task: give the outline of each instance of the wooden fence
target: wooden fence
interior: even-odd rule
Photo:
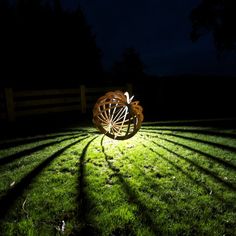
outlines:
[[[104,94],[109,91],[119,90],[132,92],[132,86],[129,84],[123,86],[105,87],[99,87],[93,88],[82,85],[78,88],[62,89],[36,90],[18,90],[10,88],[6,88],[0,91],[0,119],[2,120],[15,121],[18,117],[22,117],[34,115],[55,113],[56,112],[60,112],[77,111],[81,113],[85,113],[93,107],[97,99]]]

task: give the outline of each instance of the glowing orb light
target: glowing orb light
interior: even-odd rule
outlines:
[[[103,133],[112,139],[123,140],[130,138],[135,135],[140,128],[143,120],[142,108],[139,104],[139,101],[132,102],[133,96],[130,98],[128,92],[114,91],[116,92],[108,92],[103,96],[98,99],[93,109],[93,122],[98,129]]]

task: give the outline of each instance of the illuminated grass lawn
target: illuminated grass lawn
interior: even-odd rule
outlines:
[[[56,133],[6,141],[1,143],[0,158],[0,187],[1,235],[140,235],[236,235],[236,134],[235,130],[216,129],[208,127],[186,126],[170,127],[144,123],[139,133],[131,139],[124,141],[114,141],[105,136],[101,135],[94,128],[89,127],[69,129]]]

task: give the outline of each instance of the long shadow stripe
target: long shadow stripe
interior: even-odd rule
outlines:
[[[70,135],[75,135],[80,133],[78,132],[68,132],[63,134],[47,135],[41,136],[29,138],[22,139],[13,141],[0,143],[0,148],[2,149],[0,150],[9,148],[14,147],[25,144],[29,144],[40,141],[45,140],[57,138]]]
[[[178,145],[184,148],[197,153],[208,158],[209,160],[213,160],[220,164],[222,164],[224,166],[233,170],[236,170],[236,166],[231,163],[226,161],[222,159],[209,154],[193,148],[188,146],[174,141],[169,139],[158,137],[161,139],[167,141],[176,145]]]
[[[186,133],[195,133],[199,134],[215,136],[220,137],[220,136],[222,137],[231,138],[235,139],[236,138],[236,134],[230,133],[221,132],[217,131],[209,130],[201,129],[203,130],[191,129],[175,129],[161,128],[157,127],[154,129],[142,129],[141,132],[156,133],[159,131],[174,131]]]
[[[88,206],[89,204],[88,199],[84,190],[85,183],[84,172],[84,162],[87,151],[90,145],[98,136],[96,136],[90,140],[84,147],[80,157],[79,168],[78,190],[78,200],[77,198],[78,206],[78,213],[77,211],[79,223],[82,226],[80,230],[80,234],[78,235],[87,235],[86,232],[91,234],[93,230],[89,226],[87,217],[89,209],[88,210]]]
[[[196,141],[204,143],[204,144],[213,145],[219,148],[227,150],[234,152],[236,152],[236,148],[234,147],[222,144],[209,141],[201,140],[203,139],[194,138],[187,136],[180,135],[171,133],[167,132],[169,133],[164,132],[160,132],[159,129],[156,131],[151,131],[149,132],[145,130],[144,132],[147,133],[159,134],[164,135],[162,134],[167,135],[171,135],[177,137],[184,138],[194,141]],[[180,130],[180,133],[190,133],[188,134],[197,133],[195,132],[188,132],[186,129],[186,132],[181,132]],[[171,130],[164,130],[167,131],[173,131]],[[219,135],[215,135],[218,137],[219,137]],[[208,134],[207,136],[209,136]],[[236,139],[236,136],[235,137]]]
[[[28,185],[32,182],[34,178],[42,172],[53,160],[59,156],[66,150],[81,141],[87,138],[87,137],[80,139],[73,142],[57,151],[41,163],[34,169],[23,178],[11,189],[0,199],[0,220],[4,219],[4,218],[6,214],[9,209],[17,199],[24,191]]]
[[[148,226],[148,227],[152,232],[153,230],[154,235],[159,235],[159,236],[163,235],[163,234],[160,227],[159,229],[157,225],[153,220],[153,218],[149,211],[149,210],[139,199],[137,195],[132,189],[130,185],[124,180],[123,176],[119,173],[119,169],[118,169],[109,161],[109,157],[105,151],[105,149],[103,143],[103,141],[105,136],[105,134],[101,140],[101,145],[102,151],[105,157],[105,159],[109,167],[118,178],[125,192],[128,197],[130,202],[135,203],[139,212],[139,216],[141,221]],[[143,216],[142,218],[140,217]]]
[[[154,137],[162,139],[166,141],[168,141],[176,145],[178,145],[184,148],[197,153],[203,156],[204,156],[210,160],[213,160],[222,165],[233,170],[236,170],[236,166],[233,164],[220,158],[207,153],[183,144],[169,139],[163,138],[158,135],[156,136],[154,136]],[[209,145],[216,146],[215,143],[211,142],[208,143],[206,140],[206,142],[202,140],[198,139],[190,138],[178,135],[165,133],[164,135],[169,136],[171,136],[185,139],[193,141],[198,142]],[[159,134],[163,136],[163,134],[161,133],[157,133]],[[226,146],[224,145],[220,145],[219,143],[219,146]]]
[[[152,125],[161,126],[181,126],[179,127],[185,126],[183,127],[189,126],[208,127],[213,125],[215,127],[226,127],[235,126],[236,119],[234,118],[230,118],[228,119],[207,119],[189,120],[183,120],[167,121],[149,122],[145,124],[144,122],[145,127],[146,126],[154,126]]]
[[[227,150],[232,152],[236,152],[236,148],[234,147],[222,144],[209,141],[201,140],[203,139],[194,138],[186,136],[179,135],[175,134],[171,134],[170,133],[166,134],[166,135],[180,138],[193,141],[209,145],[214,146],[221,149]]]
[[[92,128],[88,128],[86,129],[67,129],[64,131],[70,131],[71,130],[71,132],[77,132],[75,131],[82,132],[83,132],[91,134],[101,134],[101,132],[96,129],[93,128],[95,130],[89,130]]]
[[[199,185],[208,193],[212,190],[208,187],[207,187],[202,183],[197,182],[190,174],[189,176],[189,173],[185,171],[179,166],[174,162],[170,160],[163,155],[158,152],[152,148],[145,145],[145,144],[141,144],[146,148],[149,149],[149,150],[157,155],[170,164],[177,170],[187,177],[188,178],[195,184]]]
[[[151,130],[156,131],[154,130],[169,131],[190,131],[194,130],[199,131],[212,131],[213,129],[213,131],[217,128],[211,127],[180,127],[176,126],[174,127],[165,126],[167,127],[153,126],[143,126],[142,124],[142,129],[145,130]]]
[[[137,168],[141,174],[142,175],[146,177],[144,177],[147,181],[148,182],[152,182],[152,187],[155,187],[157,190],[159,187],[159,185],[153,182],[152,178],[147,175],[146,174],[136,163],[135,165],[135,161],[128,158],[127,159],[129,164],[130,164],[134,166],[135,166],[136,170]],[[119,146],[118,148],[119,152],[123,155],[125,155],[125,154],[121,148]],[[145,147],[146,147],[143,143],[142,145]]]
[[[8,156],[6,156],[0,159],[0,166],[14,161],[15,160],[31,154],[47,147],[53,145],[58,144],[62,142],[70,139],[74,137],[75,138],[83,136],[87,136],[85,133],[84,135],[80,135],[70,136],[67,138],[60,140],[49,142],[45,144],[40,145],[33,148],[30,148],[16,153]]]
[[[230,189],[235,191],[236,190],[236,186],[235,185],[224,180],[218,176],[213,172],[199,165],[195,162],[173,151],[162,145],[155,142],[156,141],[150,141],[154,144],[162,148],[172,154],[188,162],[193,165],[201,171],[206,174],[213,178],[217,181],[219,182]],[[172,143],[170,141],[160,138],[158,138],[164,141]]]
[[[176,170],[180,172],[184,175],[195,184],[199,186],[203,189],[204,189],[206,193],[211,194],[212,189],[209,186],[204,184],[204,183],[197,181],[186,171],[185,171],[179,166],[174,162],[170,160],[163,155],[158,152],[152,148],[147,146],[144,143],[143,146],[151,151],[156,154],[164,160],[173,166]],[[211,196],[217,199],[223,204],[224,202],[225,204],[225,199],[220,195],[213,191],[212,195]],[[231,202],[230,202],[226,204],[232,204],[230,207],[234,209],[236,209],[236,208]]]

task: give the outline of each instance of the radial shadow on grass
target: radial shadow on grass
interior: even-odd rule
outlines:
[[[223,165],[225,167],[229,168],[233,170],[236,170],[236,166],[231,163],[226,161],[222,159],[209,154],[193,148],[189,146],[182,144],[178,142],[176,142],[172,140],[164,138],[162,138],[158,137],[161,139],[165,141],[169,142],[173,144],[178,145],[193,152],[195,152],[201,155],[206,157],[210,160],[213,160],[218,163]],[[170,136],[172,136],[171,134]]]
[[[58,144],[64,141],[69,140],[73,138],[77,138],[83,136],[87,136],[85,135],[78,135],[74,136],[71,136],[67,138],[61,140],[48,142],[48,143],[36,146],[37,147],[27,149],[8,156],[6,156],[0,159],[0,166],[8,163],[13,162],[13,161],[26,156],[45,148],[51,146],[55,144]]]
[[[162,128],[157,127],[154,129],[143,129],[140,131],[150,133],[155,133],[155,134],[160,132],[161,131],[173,131],[185,133],[193,133],[207,135],[215,136],[219,137],[234,138],[234,139],[236,138],[236,134],[224,132],[220,132],[216,130],[217,131],[202,129],[188,129],[174,128],[176,129]]]
[[[77,198],[78,206],[78,212],[77,212],[79,224],[80,224],[80,227],[73,232],[73,235],[91,235],[89,236],[97,235],[98,231],[93,225],[89,224],[88,215],[90,202],[89,202],[85,192],[84,189],[85,185],[84,172],[84,163],[86,154],[89,146],[98,136],[96,136],[90,140],[84,147],[79,160],[79,170],[78,189],[78,200]]]
[[[79,132],[70,132],[62,134],[48,135],[41,136],[29,138],[23,138],[19,140],[14,140],[6,141],[0,144],[1,149],[5,149],[9,148],[14,147],[25,144],[30,144],[32,143],[41,141],[51,139],[62,137],[64,136],[75,135],[79,134]]]
[[[152,178],[147,175],[146,175],[145,171],[142,171],[144,170],[139,167],[141,166],[139,166],[133,161],[128,158],[129,163],[133,165],[136,169],[138,169],[142,176],[146,176],[144,178],[147,180],[145,181],[151,182],[152,188],[158,189],[159,187],[160,186],[152,182]],[[122,155],[125,155],[124,151],[120,148],[118,147],[119,150]],[[159,178],[162,177],[159,173],[158,176]],[[144,147],[146,146],[144,145],[143,145]]]
[[[197,149],[195,149],[191,147],[169,139],[163,138],[159,136],[155,136],[153,137],[159,138],[166,141],[170,142],[176,145],[178,145],[184,148],[197,153],[204,156],[210,160],[213,160],[224,166],[233,170],[236,170],[236,166],[231,163],[220,158],[207,153],[201,151]],[[169,136],[171,136],[188,140],[198,142],[209,145],[217,147],[223,149],[231,149],[231,152],[233,148],[236,152],[236,149],[235,148],[224,145],[206,141],[198,139],[192,138],[187,137],[173,134],[165,134],[164,135]],[[164,134],[162,134],[160,133],[158,134],[162,135]]]
[[[200,139],[186,136],[170,133],[155,132],[158,134],[171,136],[180,138],[189,140],[205,144],[209,145],[214,146],[221,149],[226,150],[233,152],[236,152],[236,148],[234,147],[223,144],[221,144],[213,142]]]
[[[172,165],[176,170],[180,172],[184,175],[195,184],[199,186],[203,189],[204,189],[205,193],[210,195],[218,200],[222,203],[226,202],[225,201],[222,196],[218,195],[214,190],[212,194],[212,190],[210,186],[206,185],[203,183],[198,181],[194,178],[186,171],[185,171],[179,166],[174,162],[170,160],[163,155],[158,152],[151,147],[149,147],[144,144],[143,145],[144,147],[148,149],[152,152],[154,153],[159,157],[160,157],[165,161]],[[232,205],[231,208],[235,209],[235,207],[236,206]]]
[[[213,126],[219,128],[231,128],[236,126],[236,119],[234,118],[223,119],[219,118],[221,119],[206,119],[188,120],[182,120],[170,121],[156,122],[152,122],[149,124],[145,124],[145,126],[154,126],[152,125],[159,126],[177,126],[184,127],[188,126],[193,127],[191,126],[200,127],[209,127]]]
[[[136,193],[132,189],[132,188],[125,180],[121,173],[119,172],[120,170],[113,165],[109,160],[111,158],[105,151],[104,144],[103,146],[103,142],[105,135],[101,140],[101,145],[102,151],[105,157],[105,159],[109,167],[118,178],[124,191],[128,197],[129,201],[135,204],[136,204],[138,211],[138,215],[142,223],[146,224],[151,231],[155,234],[153,235],[163,235],[161,229],[154,221],[149,209],[140,201]],[[128,235],[135,235],[135,231],[134,233],[131,227],[129,230],[130,231]]]
[[[24,191],[27,187],[33,180],[36,176],[40,174],[53,160],[59,156],[66,150],[86,138],[82,138],[84,139],[77,140],[65,146],[47,158],[42,162],[34,169],[18,182],[13,188],[9,189],[5,195],[0,199],[0,220],[4,219],[5,216],[10,208],[14,203],[17,199]]]
[[[172,154],[188,162],[207,175],[208,175],[213,178],[218,182],[222,184],[230,189],[235,191],[236,190],[236,186],[233,184],[226,181],[220,177],[218,176],[213,172],[199,165],[195,162],[179,154],[164,146],[153,141],[150,141],[154,144],[162,148]],[[160,138],[159,136],[159,139],[164,141],[172,143],[171,142],[171,141],[166,140],[168,139]]]
[[[75,131],[80,132],[85,132],[89,134],[95,134],[93,135],[100,134],[102,133],[100,131],[96,129],[92,130],[88,129],[76,129],[78,128],[74,129],[73,128],[71,129],[66,129],[65,132],[67,131],[67,132],[71,131],[72,132],[77,132]]]

